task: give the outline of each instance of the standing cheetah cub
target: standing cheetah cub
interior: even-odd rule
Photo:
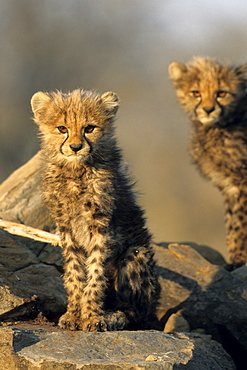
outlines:
[[[247,95],[246,91],[247,83],[247,64],[236,68],[222,65],[213,59],[198,57],[185,65],[175,62],[171,63],[169,67],[170,76],[173,81],[179,101],[192,122],[192,139],[190,145],[190,154],[201,173],[215,184],[223,194],[225,206],[225,220],[227,232],[227,242],[230,263],[234,265],[242,264],[247,262]]]
[[[42,186],[44,199],[57,225],[61,237],[64,261],[64,280],[68,298],[67,312],[59,319],[59,327],[74,330],[104,331],[110,330],[151,328],[154,323],[160,288],[157,280],[155,263],[153,259],[154,254],[150,245],[151,238],[146,226],[143,212],[137,204],[132,188],[121,164],[121,153],[114,136],[114,119],[119,106],[119,98],[114,92],[108,92],[101,95],[90,91],[76,90],[69,94],[58,92],[46,93],[38,92],[30,99],[35,121],[41,133],[41,141],[43,157],[43,182]]]

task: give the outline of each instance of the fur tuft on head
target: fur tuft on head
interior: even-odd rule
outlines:
[[[169,65],[168,70],[170,77],[175,83],[182,79],[189,73],[196,73],[201,72],[204,70],[206,75],[208,70],[214,71],[216,72],[221,71],[229,73],[230,71],[243,80],[247,80],[247,63],[242,65],[238,67],[229,66],[224,64],[219,63],[216,59],[207,57],[195,56],[187,63],[183,64],[177,62],[173,62]]]
[[[107,120],[114,118],[119,108],[120,100],[116,93],[112,92],[106,92],[101,95],[93,91],[87,91],[82,89],[78,89],[66,94],[60,91],[52,92],[48,93],[39,91],[40,92],[35,93],[31,99],[31,107],[34,114],[34,120],[39,126],[45,124],[55,121],[57,116],[63,114],[65,111],[68,112],[72,109],[76,110],[78,114],[82,113],[86,107],[91,106],[90,111],[94,106],[94,111],[104,115]]]

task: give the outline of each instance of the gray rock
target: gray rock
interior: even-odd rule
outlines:
[[[11,320],[35,314],[38,310],[42,310],[45,314],[50,315],[64,312],[66,305],[66,294],[62,281],[61,274],[55,266],[42,263],[42,261],[27,247],[23,244],[24,238],[20,241],[17,237],[13,236],[0,229],[0,259],[1,263],[0,268],[0,320]]]
[[[235,270],[232,271],[231,274],[238,278],[247,283],[247,264],[244,265],[240,267]]]
[[[28,162],[11,174],[0,186],[0,217],[6,220],[21,223],[42,229],[45,229],[52,224],[48,211],[45,207],[42,200],[40,188],[40,162],[41,164],[40,151],[34,156]]]
[[[198,244],[194,242],[181,242],[175,244],[188,245],[194,249],[202,256],[208,261],[212,264],[213,264],[225,267],[227,263],[221,254],[219,252],[212,248],[206,245]],[[168,248],[168,246],[175,242],[170,243],[166,242],[160,242],[162,243],[158,243],[158,245]]]
[[[54,247],[53,245],[49,244],[47,244],[42,250],[38,256],[38,257],[43,263],[56,266],[60,271],[62,271],[63,261],[61,250],[61,248],[59,247]]]
[[[26,238],[14,236],[0,229],[0,320],[16,320],[20,318],[31,317],[41,310],[48,316],[61,314],[66,308],[66,294],[61,276],[62,270],[62,257],[60,248]],[[7,220],[24,224],[42,229],[54,230],[54,226],[47,210],[43,203],[40,188],[40,153],[37,153],[32,159],[23,166],[18,169],[6,180],[0,185],[0,217]]]
[[[241,356],[247,356],[247,284],[224,269],[218,266],[209,263],[202,256],[189,246],[176,244],[170,244],[167,249],[159,246],[155,246],[156,257],[159,266],[160,282],[162,287],[161,308],[159,314],[161,321],[165,324],[170,315],[179,311],[188,322],[190,326],[191,330],[199,329],[203,329],[217,340],[224,344],[236,361],[242,361]]]
[[[169,335],[158,331],[117,332],[95,333],[62,331],[55,328],[47,328],[29,325],[0,328],[0,345],[8,355],[0,355],[0,368],[8,370],[24,369],[35,370],[50,370],[55,368],[59,370],[72,369],[127,369],[146,369],[150,370],[163,369],[169,370],[174,369],[203,370],[213,369],[218,370],[234,370],[235,366],[230,357],[217,342],[213,341],[207,336],[188,334],[179,334]]]
[[[169,316],[168,320],[166,322],[164,327],[164,331],[165,333],[178,332],[190,332],[190,326],[187,320],[183,317],[182,312],[179,311]]]
[[[31,264],[35,264],[39,262],[39,260],[34,253],[16,237],[0,229],[0,259],[1,263],[5,268],[10,270],[14,272]]]
[[[209,247],[196,244],[185,245],[162,243],[162,245],[154,245],[162,290],[161,303],[158,315],[161,323],[160,329],[167,331],[202,331],[211,335],[213,339],[219,341],[224,346],[234,359],[239,369],[241,369],[241,361],[247,357],[247,297],[246,266],[231,273],[219,266],[225,265],[225,261],[221,255]],[[32,319],[41,311],[50,318],[60,315],[66,309],[66,295],[61,277],[62,269],[61,248],[28,239],[14,236],[0,230],[0,321],[8,321],[22,319]],[[31,226],[52,231],[54,227],[48,212],[43,203],[40,192],[40,160],[39,153],[26,164],[12,174],[0,187],[0,217]],[[146,366],[160,366],[153,352],[146,355],[147,359],[155,361],[146,361]],[[193,359],[188,364],[193,365],[194,354],[200,352],[197,346],[198,340],[189,334],[187,340],[195,342],[195,347],[193,351]],[[70,333],[71,336],[85,335],[88,333]],[[110,338],[111,334],[106,333],[106,338]],[[13,348],[9,348],[9,353],[13,353]],[[95,338],[104,338],[96,334]],[[168,365],[173,366],[183,366],[181,361],[180,365]],[[74,365],[68,365],[72,370]],[[42,342],[39,338],[38,343]]]
[[[0,185],[0,218],[4,219],[8,221],[16,222],[37,228],[43,230],[54,232],[55,226],[50,216],[49,212],[45,206],[42,199],[40,187],[41,175],[40,167],[41,163],[41,156],[39,151],[35,156],[30,159],[29,161],[14,172]],[[15,239],[20,241],[38,257],[38,260],[44,263],[54,265],[62,272],[62,266],[63,264],[61,250],[60,248],[45,244],[31,239],[19,237]]]

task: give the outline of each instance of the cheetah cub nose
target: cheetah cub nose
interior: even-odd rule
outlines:
[[[214,111],[215,107],[214,109],[214,106],[210,106],[212,107],[205,107],[203,108],[206,113],[209,114]]]
[[[71,144],[70,147],[75,153],[80,150],[82,149],[82,144]]]

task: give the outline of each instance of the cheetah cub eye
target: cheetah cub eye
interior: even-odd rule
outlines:
[[[222,90],[218,91],[217,92],[216,94],[217,98],[222,98],[226,97],[227,93],[226,91],[220,91]]]
[[[86,134],[91,133],[92,133],[96,127],[97,126],[91,125],[89,125],[85,127],[85,133],[88,133]]]
[[[191,93],[192,96],[196,98],[200,98],[201,96],[201,95],[200,91],[196,90],[192,90]]]
[[[60,133],[64,134],[68,132],[67,128],[64,126],[58,126],[57,128]]]

